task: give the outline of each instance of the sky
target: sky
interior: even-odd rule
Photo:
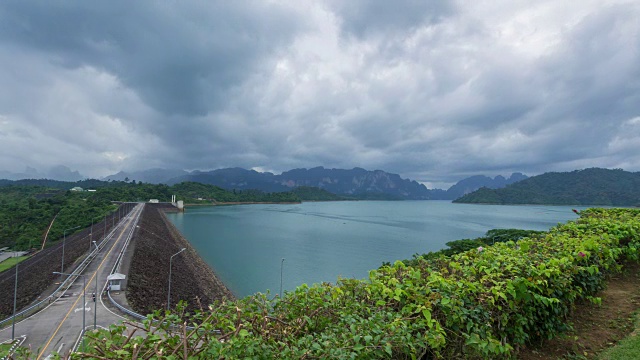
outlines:
[[[28,166],[42,171],[62,164],[89,177],[101,177],[121,171],[153,168],[210,169],[237,167],[277,173],[291,169],[316,167],[381,169],[436,187],[473,175],[507,175],[514,171],[534,175],[550,171],[568,171],[591,167],[622,168],[631,172],[640,170],[640,2],[597,0],[561,1],[554,0],[426,1],[411,0],[181,1],[6,1],[0,1],[0,171],[23,172]]]

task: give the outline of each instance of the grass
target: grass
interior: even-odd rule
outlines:
[[[8,355],[8,353],[13,343],[11,342],[7,343],[0,344],[0,358],[2,358]]]
[[[633,360],[640,359],[640,312],[635,312],[635,330],[626,338],[622,340],[615,346],[601,353],[598,359],[601,360]]]
[[[18,257],[12,257],[0,262],[0,272],[4,271],[14,266],[18,263],[23,261],[30,257],[28,256],[22,256]]]

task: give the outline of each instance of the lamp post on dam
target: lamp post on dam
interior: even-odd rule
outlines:
[[[170,304],[171,284],[172,266],[172,262],[173,258],[183,252],[187,248],[182,248],[181,250],[171,256],[170,259],[169,275],[168,284],[167,306],[167,310],[171,309],[170,308]]]

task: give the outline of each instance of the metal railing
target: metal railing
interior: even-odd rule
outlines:
[[[112,297],[109,290],[108,292],[107,290],[107,295],[111,303],[121,311],[129,315],[141,320],[146,318],[146,316],[139,314],[132,310],[128,309],[125,307],[116,302]]]
[[[137,215],[133,223],[122,248],[110,273],[113,274],[119,271],[123,256],[126,251],[131,240],[140,216],[142,210],[140,210]],[[147,317],[139,314],[134,311],[127,308],[116,302],[111,295],[109,290],[107,290],[107,295],[111,303],[122,312],[138,319],[144,319]],[[145,204],[142,204],[143,209]]]

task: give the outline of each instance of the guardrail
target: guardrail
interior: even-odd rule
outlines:
[[[111,296],[110,291],[107,291],[107,295],[111,303],[121,311],[129,315],[141,320],[146,318],[147,317],[140,314],[139,314],[132,310],[126,308],[115,301]]]
[[[67,276],[57,289],[50,295],[46,297],[39,302],[7,318],[0,321],[0,329],[2,329],[15,319],[16,321],[27,317],[39,311],[47,306],[54,301],[60,298],[63,294],[75,281],[77,277],[71,276]],[[114,227],[98,246],[98,249],[93,249],[78,266],[74,270],[70,275],[80,275],[94,259],[97,254],[104,246],[106,239],[111,238],[117,227]]]
[[[123,246],[110,273],[111,275],[119,268],[121,260],[128,245],[131,239],[140,215],[141,211],[138,211],[133,225],[130,230]],[[112,298],[107,286],[107,295],[111,303],[115,306],[121,311],[132,316],[136,317],[141,319],[145,317],[133,311],[126,308],[119,304]],[[86,328],[83,328],[77,340],[72,348],[72,352],[76,351],[86,332]],[[126,219],[133,215],[133,211],[125,218]],[[99,292],[99,294],[103,292],[104,288]],[[141,205],[144,207],[144,204]]]
[[[137,214],[136,218],[128,234],[124,244],[110,273],[113,274],[119,271],[122,259],[127,248],[132,238],[137,225],[139,218],[140,213],[141,215],[142,209]],[[132,310],[126,308],[115,301],[112,297],[109,290],[107,290],[107,295],[111,303],[117,308],[124,313],[134,317],[138,319],[145,319],[146,316],[139,314]],[[142,204],[143,209],[145,204]]]

